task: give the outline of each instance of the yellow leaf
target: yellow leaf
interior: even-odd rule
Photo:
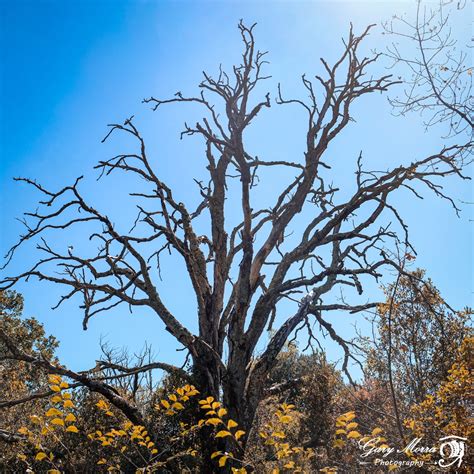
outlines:
[[[52,470],[48,470],[47,473],[48,474],[61,474],[61,472],[60,471],[55,469],[50,469]]]
[[[22,454],[18,454],[17,457],[19,460],[24,461],[27,459],[26,455]]]
[[[172,394],[167,397],[174,402],[178,401],[177,400],[177,399],[176,395]]]
[[[229,436],[231,436],[231,434],[230,432],[225,430],[220,430],[215,436],[215,438],[221,438]]]
[[[222,417],[227,414],[227,410],[225,408],[221,408],[217,411],[217,415],[220,417]]]
[[[215,426],[217,426],[219,424],[224,423],[218,418],[211,418],[205,421],[207,422],[204,423],[209,424]]]
[[[63,392],[62,394],[62,398],[65,399],[71,399],[71,395],[72,397],[71,393],[67,392]]]
[[[64,426],[64,421],[60,418],[55,418],[50,422],[54,425]]]
[[[353,422],[352,422],[347,425],[347,430],[351,431],[352,430],[356,428],[357,428],[358,424],[359,423]]]
[[[70,413],[65,417],[65,421],[68,422],[72,422],[77,421],[77,420],[74,414]]]
[[[46,458],[47,458],[47,457],[46,453],[42,452],[40,452],[36,454],[35,459],[35,460],[40,461]]]
[[[361,434],[359,432],[355,431],[350,431],[347,436],[348,439],[353,439],[360,438],[361,436]]]
[[[101,459],[96,463],[99,465],[107,464],[105,463],[107,462],[106,459],[103,458]]]
[[[245,431],[241,430],[237,430],[239,431],[236,431],[234,436],[237,440],[241,438],[241,437],[245,435]]]
[[[35,424],[41,424],[42,421],[40,417],[36,415],[31,415],[30,418],[31,422]]]
[[[57,385],[52,385],[51,384],[50,389],[55,392],[60,392],[61,390],[59,386]]]
[[[66,430],[68,432],[78,433],[79,431],[77,427],[73,425],[71,425],[67,427]]]
[[[178,410],[183,410],[184,408],[184,407],[181,403],[177,402],[176,402],[172,404],[172,408]]]
[[[291,461],[287,463],[283,466],[286,468],[287,468],[291,469],[295,467],[295,462],[293,461]]]
[[[213,459],[218,456],[219,456],[223,453],[220,451],[216,451],[212,453],[210,457],[212,459]]]
[[[62,401],[62,397],[58,395],[56,395],[52,397],[51,401],[54,403],[60,403]]]
[[[72,401],[68,399],[69,400],[64,400],[63,406],[65,407],[63,408],[74,408],[74,405]]]
[[[99,409],[104,410],[108,410],[109,407],[108,407],[107,403],[103,400],[98,400],[100,401],[95,404]]]
[[[336,430],[335,434],[338,435],[344,435],[346,434],[346,430],[342,429],[337,429],[339,430]]]
[[[170,403],[166,400],[161,400],[161,404],[162,404],[164,408],[169,409],[170,407]]]
[[[44,414],[49,417],[55,416],[62,415],[62,412],[55,408],[51,408]]]
[[[381,433],[382,431],[382,429],[378,427],[377,427],[373,429],[371,434],[374,436],[375,436]]]
[[[54,384],[59,384],[61,381],[61,377],[57,375],[51,374],[49,376],[48,374],[48,379],[49,383]]]
[[[349,422],[353,420],[356,416],[354,411],[350,411],[345,413],[340,417],[338,417],[343,419],[347,422]]]
[[[222,456],[219,460],[219,467],[224,467],[227,461],[228,457],[228,456],[223,455],[225,456]]]
[[[393,471],[398,469],[398,466],[394,464],[390,464],[388,467],[389,472],[390,471]]]
[[[345,442],[343,440],[339,439],[338,439],[334,441],[333,446],[333,447],[337,448],[341,448],[345,446]]]
[[[62,381],[59,386],[61,386],[59,387],[65,389],[69,388],[69,386],[67,382]]]
[[[292,419],[290,416],[286,415],[280,417],[280,421],[285,424],[290,423]]]
[[[234,427],[238,426],[238,423],[231,419],[230,418],[227,424],[227,428],[230,429]]]
[[[283,432],[279,431],[278,432],[274,432],[273,431],[272,436],[277,438],[284,439],[286,436]]]

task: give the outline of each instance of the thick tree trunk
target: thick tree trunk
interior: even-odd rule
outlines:
[[[230,417],[239,423],[239,427],[246,432],[246,436],[241,439],[244,447],[253,424],[257,408],[264,395],[265,381],[265,377],[263,377],[256,383],[250,380],[248,368],[243,360],[229,369],[229,373],[223,385],[223,400],[224,404],[229,411]]]

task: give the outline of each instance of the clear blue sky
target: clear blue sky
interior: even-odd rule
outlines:
[[[179,141],[179,133],[185,120],[196,116],[193,109],[167,109],[157,115],[140,101],[150,95],[170,97],[178,90],[191,95],[200,79],[202,70],[215,71],[220,63],[227,65],[239,60],[240,46],[236,25],[239,19],[258,23],[256,34],[260,48],[269,51],[271,81],[264,87],[274,93],[279,80],[287,94],[302,95],[298,79],[305,71],[310,77],[320,70],[319,57],[336,58],[351,20],[358,30],[370,23],[379,23],[393,14],[412,10],[415,2],[340,1],[322,2],[271,1],[237,2],[115,0],[83,1],[1,0],[1,99],[0,250],[4,254],[23,230],[16,217],[33,208],[39,196],[30,188],[12,182],[14,176],[34,177],[52,189],[71,182],[77,175],[86,174],[83,191],[95,201],[97,208],[109,211],[119,223],[131,219],[123,197],[124,180],[96,183],[93,164],[120,151],[121,143],[100,144],[108,123],[119,122],[134,114],[154,153],[156,168],[185,203],[197,199],[192,177],[202,175],[202,148],[196,140]],[[124,307],[93,320],[87,333],[81,330],[82,315],[75,300],[51,312],[60,292],[54,285],[32,281],[16,288],[25,295],[26,314],[36,316],[61,342],[59,354],[64,364],[83,369],[93,364],[99,353],[100,336],[114,345],[137,350],[147,341],[152,344],[159,359],[178,361],[183,353],[175,353],[176,345],[156,316],[140,309],[131,316]],[[459,219],[448,205],[425,192],[421,202],[402,192],[394,201],[409,224],[419,255],[415,265],[425,268],[445,297],[455,308],[472,304],[472,231],[468,205]],[[351,124],[329,153],[341,184],[353,185],[354,159],[362,149],[366,162],[380,169],[407,163],[439,148],[441,129],[424,130],[419,116],[392,117],[386,99],[379,95],[363,100],[353,111],[358,122]],[[294,109],[273,109],[265,113],[249,138],[250,145],[261,157],[300,156],[304,145],[303,117]],[[167,262],[165,282],[159,284],[167,302],[179,318],[194,328],[193,297],[176,261]],[[12,274],[28,267],[36,257],[33,245],[20,251],[5,273]],[[445,188],[458,200],[472,201],[472,184],[449,179]],[[62,247],[74,242],[76,248],[87,250],[80,234],[64,237],[56,234],[51,242]],[[354,319],[341,314],[333,316],[336,328],[349,335]],[[383,48],[383,38],[378,27],[369,39],[366,48]],[[457,22],[460,33],[469,36],[469,15],[464,14]],[[380,296],[376,285],[371,285],[366,296]],[[329,344],[329,354],[336,359],[339,353]],[[272,190],[272,182],[261,189],[266,193]]]

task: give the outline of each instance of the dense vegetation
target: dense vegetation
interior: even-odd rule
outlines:
[[[377,308],[377,341],[359,340],[356,345],[365,353],[364,380],[355,386],[345,382],[340,371],[326,360],[324,352],[316,351],[311,355],[301,354],[294,343],[287,344],[269,378],[265,398],[260,402],[254,422],[247,434],[220,401],[197,390],[192,383],[192,376],[170,375],[153,385],[140,373],[120,372],[125,356],[104,346],[104,366],[96,369],[96,380],[104,381],[116,395],[137,405],[142,421],[135,423],[105,397],[82,384],[68,381],[67,372],[55,357],[57,341],[45,335],[42,326],[33,318],[22,318],[22,297],[14,292],[1,293],[2,336],[6,334],[17,344],[13,350],[3,342],[0,346],[2,361],[0,393],[2,416],[0,469],[9,472],[209,472],[229,469],[233,472],[356,472],[362,446],[368,441],[381,450],[405,446],[414,438],[423,438],[423,446],[436,446],[441,437],[456,435],[472,439],[474,431],[470,413],[472,409],[472,366],[474,342],[468,319],[470,311],[452,312],[446,306],[433,284],[420,284],[421,271],[414,271],[414,279],[402,278],[395,292],[393,284],[386,289],[387,301]],[[414,462],[407,470],[413,473],[421,460],[426,471],[438,469],[439,453],[417,453],[416,449],[389,457],[386,466],[364,466],[365,472],[406,469],[396,462]],[[386,337],[388,316],[396,328],[390,343]],[[467,472],[472,455],[468,453],[459,472]],[[391,369],[385,363],[390,345],[394,355]],[[374,453],[366,459],[371,462],[381,458]],[[19,354],[41,362],[22,361]],[[245,434],[248,441],[244,447],[242,441]],[[393,393],[388,378],[393,380]]]

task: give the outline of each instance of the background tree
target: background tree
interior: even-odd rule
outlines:
[[[463,341],[472,331],[469,325],[472,312],[469,308],[456,312],[444,301],[439,292],[430,279],[425,279],[425,271],[418,269],[400,277],[398,284],[394,282],[384,288],[387,299],[385,303],[379,305],[377,311],[377,337],[374,347],[368,355],[368,371],[385,384],[388,380],[387,353],[391,344],[391,368],[397,393],[408,406],[420,402],[428,395],[432,394],[446,378],[456,357],[457,351]],[[390,335],[388,321],[391,316],[391,328]]]
[[[31,395],[45,386],[47,378],[43,370],[37,367],[11,359],[8,349],[0,339],[0,408],[2,412],[2,420],[4,425],[0,427],[0,437],[8,442],[11,433],[15,434],[25,417],[24,406],[14,401],[35,402],[35,397]],[[22,350],[49,361],[56,361],[54,354],[58,344],[54,336],[46,336],[43,326],[34,318],[22,318],[23,304],[23,299],[21,295],[12,291],[0,292],[0,318],[2,330],[6,330],[14,344]],[[9,431],[1,430],[7,426],[11,429]],[[33,410],[38,408],[33,402]],[[41,397],[37,398],[41,406]]]
[[[314,321],[344,349],[343,369],[347,372],[350,356],[349,343],[339,336],[324,316],[330,311],[360,311],[375,307],[377,303],[334,298],[334,289],[351,288],[355,296],[362,293],[367,279],[379,279],[386,268],[400,269],[399,248],[410,248],[406,226],[391,200],[392,194],[403,188],[419,198],[422,187],[455,204],[441,189],[440,180],[449,176],[463,177],[463,159],[472,142],[440,146],[439,151],[385,171],[365,170],[360,157],[354,164],[355,180],[353,189],[341,191],[331,170],[331,144],[352,121],[352,105],[373,92],[383,93],[396,83],[390,75],[377,76],[371,69],[379,56],[366,56],[359,51],[370,27],[357,36],[351,28],[339,58],[331,64],[321,59],[323,73],[312,79],[301,77],[305,99],[286,98],[279,88],[275,101],[260,91],[264,79],[265,53],[256,50],[253,26],[238,24],[243,44],[242,62],[227,72],[220,70],[216,78],[205,72],[198,96],[186,96],[179,92],[169,100],[145,99],[156,111],[165,105],[196,104],[203,108],[205,116],[193,126],[186,125],[182,136],[198,135],[205,145],[204,166],[208,173],[208,181],[198,181],[201,202],[194,210],[185,205],[160,178],[145,141],[131,118],[120,124],[113,124],[107,137],[119,132],[133,139],[137,147],[100,162],[97,167],[104,176],[119,172],[142,179],[140,191],[129,193],[138,209],[130,232],[116,227],[113,218],[100,211],[80,193],[81,178],[55,192],[30,179],[18,179],[36,188],[43,197],[38,210],[27,214],[26,232],[6,256],[9,262],[18,247],[35,241],[42,256],[22,274],[5,277],[2,284],[6,290],[19,281],[36,277],[68,288],[58,304],[81,295],[85,329],[93,316],[127,303],[131,308],[150,307],[188,352],[192,361],[193,376],[202,393],[222,398],[231,415],[246,431],[251,427],[259,402],[264,398],[269,375],[290,334]],[[273,105],[296,106],[307,115],[304,155],[276,162],[255,156],[246,145],[245,134],[255,120]],[[182,258],[195,294],[198,334],[193,334],[167,306],[158,289],[160,255],[167,250]],[[93,372],[80,373],[60,368],[16,348],[6,331],[0,331],[11,357],[70,378],[105,397],[136,424],[146,424],[137,406],[96,379]],[[258,208],[254,188],[269,168],[284,167],[291,179],[274,197],[273,205]],[[98,245],[86,256],[71,248],[61,249],[48,242],[45,235],[51,231],[65,233],[74,229]],[[182,373],[181,369],[159,361],[132,371],[156,368]],[[264,341],[268,324],[274,328],[268,343]],[[294,311],[288,315],[287,302],[294,302]],[[275,324],[283,308],[284,323]],[[232,225],[238,208],[238,224]]]
[[[389,21],[384,24],[385,33],[395,38],[385,55],[392,60],[392,67],[396,67],[403,74],[405,86],[403,94],[392,98],[391,102],[397,112],[404,114],[413,111],[422,113],[427,127],[439,124],[447,124],[450,136],[465,133],[472,134],[474,123],[474,102],[472,94],[472,77],[473,73],[472,56],[469,52],[470,44],[459,44],[456,30],[450,18],[469,13],[464,10],[468,2],[462,1],[440,1],[437,6],[421,0],[417,0],[416,14],[413,19],[406,15],[401,17],[396,15]]]
[[[468,336],[462,342],[453,355],[454,361],[445,379],[439,385],[433,394],[427,395],[425,399],[411,407],[409,416],[405,421],[406,426],[414,436],[419,436],[428,442],[435,443],[440,439],[450,436],[457,436],[467,439],[466,445],[471,446],[474,439],[474,426],[472,417],[473,405],[472,387],[474,382],[473,371],[473,360],[474,340],[473,336]],[[451,469],[457,472],[470,472],[473,459],[472,450],[467,449],[461,465],[449,458],[445,464],[452,463]]]

